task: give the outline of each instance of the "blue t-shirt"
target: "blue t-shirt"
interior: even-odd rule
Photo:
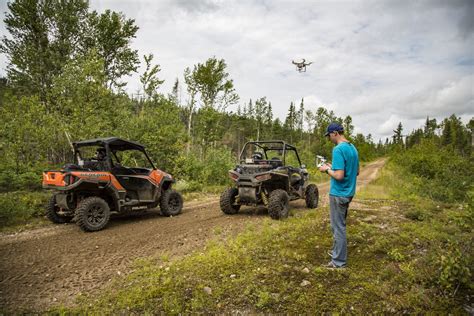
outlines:
[[[347,142],[343,142],[334,147],[332,154],[332,170],[344,170],[344,178],[339,181],[331,177],[330,195],[346,197],[353,197],[356,190],[356,180],[359,167],[359,161],[358,152],[354,145]]]

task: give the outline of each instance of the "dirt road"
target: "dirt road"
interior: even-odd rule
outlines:
[[[141,216],[112,219],[105,230],[94,233],[84,233],[74,224],[55,225],[11,235],[0,235],[0,310],[21,310],[40,311],[56,304],[71,304],[78,294],[96,290],[106,285],[115,276],[125,274],[130,270],[130,265],[136,258],[152,256],[178,256],[185,255],[202,246],[217,234],[224,236],[241,231],[247,223],[262,220],[268,216],[264,210],[247,207],[242,209],[237,215],[231,216],[224,215],[219,208],[217,196],[211,196],[199,201],[185,202],[185,207],[181,215],[169,218],[161,216],[158,211],[151,211]],[[376,177],[377,172],[384,164],[385,160],[379,160],[367,165],[362,171],[358,179],[359,188],[364,186]],[[326,202],[329,183],[324,183],[319,186],[323,206]],[[300,200],[291,203],[292,209],[305,209],[304,202]]]

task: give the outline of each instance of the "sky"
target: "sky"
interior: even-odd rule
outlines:
[[[337,116],[351,116],[357,133],[370,134],[376,140],[391,136],[398,123],[402,122],[405,134],[423,125],[427,116],[442,119],[454,113],[466,122],[474,116],[474,0],[426,1],[276,1],[256,0],[252,1],[190,0],[90,0],[91,8],[100,12],[109,9],[122,12],[129,18],[133,18],[140,29],[130,45],[142,56],[151,52],[161,67],[160,77],[166,81],[159,90],[163,93],[169,93],[176,78],[183,82],[183,70],[212,57],[225,60],[241,104],[265,96],[271,102],[276,118],[285,119],[290,102],[300,103],[303,97],[306,109],[316,110],[320,105],[334,111]],[[297,72],[291,62],[303,58],[313,62],[304,74]],[[137,74],[126,79],[128,93],[136,93],[140,86]],[[0,54],[0,75],[4,75],[8,59]],[[5,1],[0,0],[0,11],[4,14],[7,10]],[[0,36],[7,35],[3,21],[0,25]]]

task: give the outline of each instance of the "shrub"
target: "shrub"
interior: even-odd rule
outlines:
[[[446,290],[450,292],[455,291],[461,286],[469,288],[474,288],[471,277],[472,276],[469,259],[471,255],[463,250],[471,249],[468,247],[461,247],[457,244],[449,243],[451,244],[441,249],[441,254],[438,258],[436,266],[439,266],[437,283],[443,287]]]
[[[0,193],[0,227],[10,226],[23,224],[28,222],[33,218],[37,218],[43,216],[44,212],[44,208],[49,198],[51,193],[45,192],[27,192],[20,191],[16,192]]]
[[[424,196],[428,197],[434,200],[445,202],[460,202],[468,200],[468,193],[473,184],[473,179],[474,167],[471,160],[462,156],[457,152],[446,147],[440,147],[431,141],[426,141],[405,151],[400,151],[393,155],[393,160],[396,164],[407,172],[414,176],[414,182],[416,190]]]
[[[199,154],[195,153],[191,153],[188,155],[183,155],[178,158],[177,167],[177,177],[183,179],[193,187],[200,187],[195,183],[203,185],[223,185],[228,183],[229,181],[227,174],[228,170],[234,167],[236,162],[230,150],[220,148],[218,149],[211,149],[204,154],[203,155],[203,159],[200,159]]]
[[[0,172],[0,192],[4,192],[20,190],[37,190],[41,189],[41,180],[42,175],[41,171],[34,170],[18,174],[11,170],[4,170]]]

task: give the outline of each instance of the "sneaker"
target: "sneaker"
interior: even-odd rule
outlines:
[[[336,265],[333,261],[330,261],[330,262],[323,266],[324,267],[328,269],[343,269],[346,267],[344,266],[340,266],[340,267]]]

